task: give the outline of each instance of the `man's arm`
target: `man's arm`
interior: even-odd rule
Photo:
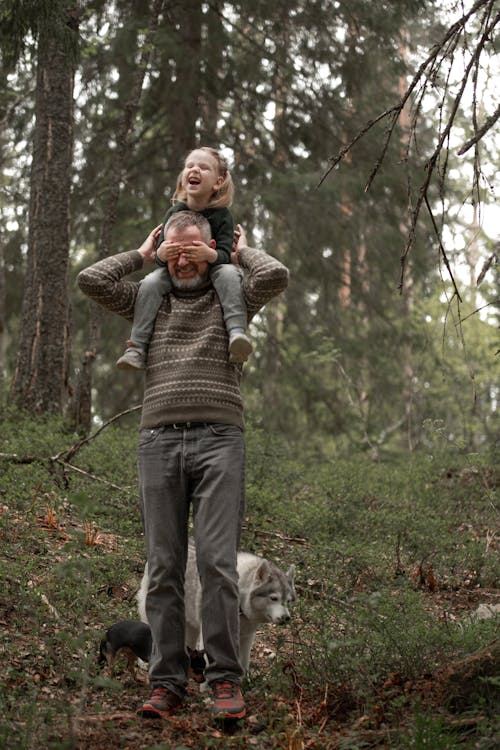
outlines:
[[[244,272],[242,287],[247,306],[249,319],[270,300],[285,290],[288,284],[289,273],[287,268],[275,258],[258,250],[248,247],[245,234],[239,224],[236,231],[240,233],[236,250],[237,259]]]
[[[159,224],[148,236],[139,249],[115,255],[100,261],[85,269],[78,274],[77,281],[82,292],[109,310],[117,313],[129,320],[133,319],[134,309],[139,283],[124,279],[130,274],[143,268],[144,264],[152,262],[156,238],[161,228]]]

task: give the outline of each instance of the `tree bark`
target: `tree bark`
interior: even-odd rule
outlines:
[[[279,426],[280,412],[275,405],[280,403],[280,371],[282,367],[282,357],[281,344],[283,336],[284,322],[287,310],[287,303],[285,299],[279,298],[266,307],[265,315],[266,319],[267,335],[262,351],[263,371],[267,373],[262,385],[263,423],[266,429],[274,429]],[[289,110],[290,76],[286,66],[277,60],[272,79],[272,87],[275,110],[273,126],[273,146],[272,167],[278,174],[286,171],[290,164],[289,135]],[[274,256],[285,264],[287,250],[287,220],[285,207],[282,203],[274,211],[272,216],[270,245]],[[277,43],[281,49],[288,49],[290,41],[290,22],[285,8],[277,16],[275,30]]]
[[[209,144],[217,144],[217,139],[219,112],[219,102],[222,97],[223,87],[221,87],[221,73],[224,69],[223,51],[224,47],[224,30],[220,14],[223,6],[222,0],[213,0],[208,11],[206,26],[206,39],[204,43],[204,82],[201,105],[202,112],[201,133],[202,143]]]
[[[111,251],[113,230],[116,222],[117,208],[122,186],[122,180],[125,169],[127,153],[130,147],[130,138],[140,104],[146,71],[149,65],[154,39],[165,0],[155,0],[152,7],[148,31],[143,42],[140,58],[132,77],[132,87],[128,97],[123,106],[123,114],[117,137],[117,153],[113,163],[114,167],[109,177],[108,186],[108,198],[105,209],[99,245],[99,259],[105,258]],[[74,395],[71,404],[70,416],[74,429],[83,434],[88,434],[92,421],[92,394],[93,366],[96,356],[101,333],[103,312],[96,304],[89,304],[89,319],[87,345],[78,369]]]
[[[172,10],[173,19],[178,31],[176,35],[175,62],[175,78],[171,92],[171,122],[174,153],[179,155],[180,164],[188,152],[196,146],[196,130],[197,120],[200,114],[201,91],[200,80],[200,64],[202,47],[201,40],[202,5],[201,0],[186,0]]]
[[[3,248],[0,246],[0,384],[2,384],[5,376],[5,295],[6,291],[5,276],[5,270]]]
[[[61,413],[66,401],[68,378],[69,334],[69,310],[67,280],[70,222],[70,198],[73,132],[73,96],[74,64],[63,35],[55,33],[44,25],[39,31],[35,104],[35,124],[31,173],[27,271],[25,283],[19,346],[16,365],[11,388],[13,397],[18,404],[39,413]]]

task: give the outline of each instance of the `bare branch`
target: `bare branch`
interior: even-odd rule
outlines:
[[[125,492],[129,489],[118,486],[107,480],[101,478],[69,463],[58,458],[55,462],[61,465],[65,468],[80,474],[88,478],[106,485],[121,492]]]
[[[492,264],[498,262],[498,254],[500,251],[500,242],[494,249],[493,253],[490,256],[485,262],[479,274],[476,282],[476,286],[479,287]]]
[[[319,188],[331,172],[338,165],[357,142],[376,124],[399,109],[397,104],[396,106],[389,109],[367,123],[362,130],[358,132],[354,138],[338,153],[336,157],[331,157],[329,160],[331,163],[329,168],[324,174],[316,187]]]
[[[469,149],[480,141],[484,136],[494,125],[500,117],[500,103],[495,112],[489,117],[477,131],[473,137],[472,137],[461,146],[457,153],[461,155],[465,154]]]
[[[448,258],[446,252],[442,243],[440,234],[431,208],[426,194],[425,199],[425,203],[429,213],[437,241],[438,241],[439,246],[442,257],[449,274],[454,290],[456,296],[459,301],[462,302],[462,298],[461,297],[452,272]]]
[[[427,193],[433,173],[446,140],[448,139],[471,72],[483,50],[486,43],[490,38],[490,34],[500,19],[500,11],[483,32],[474,52],[465,69],[460,88],[453,102],[446,126],[442,132],[433,153],[427,163],[426,167],[427,175],[420,188],[416,205],[412,212],[411,220],[408,237],[405,249],[401,257],[401,273],[399,287],[402,291],[407,257],[415,241],[416,227],[422,204],[425,199],[427,203]]]
[[[472,73],[474,86],[473,95],[473,115],[474,135],[459,149],[460,156],[479,142],[500,117],[500,105],[480,128],[477,123],[477,101],[476,94],[479,60],[486,44],[491,41],[493,32],[500,19],[500,12],[492,16],[496,0],[479,0],[448,29],[439,43],[433,46],[413,77],[405,92],[397,104],[370,120],[335,156],[330,158],[330,165],[317,184],[318,189],[331,172],[347,155],[359,140],[365,136],[378,122],[391,118],[383,144],[365,186],[365,191],[369,190],[386,157],[389,145],[404,108],[412,96],[415,101],[412,115],[410,135],[404,159],[408,161],[411,140],[415,140],[416,129],[421,112],[421,104],[429,83],[433,84],[446,59],[450,62],[445,80],[443,98],[439,108],[442,115],[446,95],[449,91],[452,63],[456,49],[461,38],[466,38],[464,43],[468,49],[465,26],[473,16],[482,11],[480,23],[481,34],[470,52],[470,58],[465,68],[458,92],[453,99],[446,121],[440,120],[438,143],[425,166],[426,176],[419,188],[415,205],[411,212],[406,245],[400,259],[401,269],[399,288],[403,289],[407,257],[414,244],[419,216],[423,203],[427,207],[439,245],[440,252],[451,278],[457,299],[461,300],[440,236],[439,230],[428,201],[428,190],[437,167],[439,177],[440,193],[442,200],[447,171],[450,135],[467,85]],[[474,162],[474,180],[477,187],[480,173],[479,154],[476,147]]]
[[[485,304],[477,308],[466,316],[460,319],[455,325],[456,327],[460,325],[467,320],[475,315],[482,310],[487,308],[491,306],[500,304],[500,299],[490,302]]]
[[[6,461],[17,464],[28,464],[37,462],[46,463],[51,467],[55,464],[61,465],[64,469],[73,471],[89,478],[123,492],[128,490],[113,483],[88,472],[70,463],[70,459],[75,455],[78,450],[93,440],[108,426],[127,414],[134,412],[140,409],[142,405],[136,405],[114,416],[106,422],[94,433],[88,437],[79,441],[70,448],[62,451],[52,456],[19,455],[15,454],[0,453],[0,460]]]
[[[106,422],[102,424],[96,432],[81,440],[74,444],[71,448],[63,450],[51,458],[52,461],[58,461],[64,457],[64,460],[69,462],[77,452],[81,448],[93,440],[108,426],[119,419],[123,416],[141,409],[141,405],[137,405],[115,415]]]
[[[396,124],[403,109],[423,77],[430,78],[433,73],[438,70],[444,59],[449,53],[448,44],[453,47],[462,33],[467,21],[485,5],[490,5],[493,0],[478,0],[471,9],[449,28],[439,43],[433,46],[426,59],[422,62],[399,103],[369,121],[347,145],[334,157],[330,158],[331,165],[322,177],[317,187],[321,185],[338,163],[342,161],[355,144],[380,121],[391,115],[394,116],[379,157],[376,161],[377,167],[370,177],[365,191],[369,188],[384,158]],[[436,64],[437,57],[442,53],[440,62]]]

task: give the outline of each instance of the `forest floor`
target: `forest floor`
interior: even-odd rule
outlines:
[[[490,491],[499,480],[489,480],[487,499],[470,483],[465,493],[474,510],[481,549],[481,578],[476,557],[452,558],[461,575],[413,555],[412,564],[399,548],[389,563],[398,575],[390,576],[361,556],[348,584],[340,577],[353,565],[354,551],[337,565],[334,580],[325,580],[325,561],[332,566],[331,542],[294,534],[278,525],[279,517],[248,516],[244,534],[247,545],[282,564],[296,562],[298,599],[288,626],[262,626],[252,652],[251,671],[243,686],[248,710],[246,719],[222,726],[211,718],[209,698],[192,681],[185,707],[167,722],[138,719],[135,711],[148,694],[147,673],[139,671],[135,680],[121,662],[112,677],[97,664],[98,645],[107,627],[119,619],[135,618],[135,597],[142,571],[142,543],[137,537],[136,507],[129,508],[132,521],[123,524],[124,505],[111,500],[97,527],[95,507],[87,507],[89,494],[60,488],[60,479],[41,482],[35,472],[15,467],[0,495],[0,552],[2,580],[0,615],[3,674],[0,680],[0,746],[6,750],[180,750],[209,747],[302,750],[355,750],[363,748],[478,748],[488,750],[497,747],[500,682],[500,652],[497,617],[478,622],[472,616],[480,606],[499,607],[500,595],[492,572],[498,553],[494,527],[497,512]],[[463,481],[456,478],[447,483],[447,508],[463,502]],[[376,620],[357,619],[361,602],[376,602]],[[364,508],[376,509],[381,497],[363,495]],[[401,600],[397,610],[386,610],[393,600]],[[466,522],[454,537],[466,535]],[[399,612],[410,618],[395,624]],[[405,579],[404,592],[396,578]]]
[[[246,685],[247,719],[221,726],[211,719],[209,697],[192,681],[184,709],[166,722],[139,719],[136,715],[137,707],[148,694],[147,673],[138,670],[134,679],[123,663],[118,663],[114,679],[107,678],[97,665],[88,664],[98,657],[99,636],[83,619],[81,633],[93,647],[92,658],[80,667],[81,647],[74,652],[70,668],[60,669],[69,657],[49,644],[65,634],[61,617],[46,597],[42,596],[41,606],[46,608],[46,620],[40,628],[40,611],[31,618],[26,611],[13,632],[12,625],[17,607],[15,598],[3,603],[0,623],[9,633],[10,649],[5,649],[3,660],[10,665],[6,688],[14,694],[22,692],[28,700],[19,704],[20,712],[11,714],[10,734],[4,738],[3,748],[76,748],[83,750],[180,750],[186,748],[225,747],[286,748],[290,750],[336,748],[388,747],[412,725],[413,717],[393,708],[399,698],[402,705],[418,704],[423,715],[433,716],[434,728],[449,729],[449,745],[438,744],[434,747],[459,747],[466,738],[474,737],[486,717],[479,708],[471,714],[445,710],[446,698],[454,697],[464,701],[480,676],[498,674],[499,650],[495,643],[468,658],[450,662],[440,670],[417,679],[407,680],[394,673],[381,686],[373,702],[363,710],[342,684],[329,684],[321,693],[302,684],[292,655],[281,649],[282,670],[290,681],[290,689],[282,692],[273,688],[267,676],[270,660],[277,659],[276,633],[284,629],[270,626],[262,627],[252,655],[252,674],[260,675],[258,679],[249,678]],[[499,605],[499,591],[465,587],[461,590],[426,592],[428,607],[440,618],[454,621],[466,618],[481,604]],[[46,543],[55,559],[64,556],[65,531],[50,529],[41,518],[40,523],[46,532]],[[129,601],[134,592],[124,588],[108,592],[112,622],[113,598]],[[121,540],[102,535],[95,540],[97,548],[117,549]],[[307,631],[308,623],[303,614],[300,622],[285,628],[285,643],[292,642],[295,627]],[[16,532],[30,547],[28,524],[17,518]],[[40,727],[34,732],[37,715],[45,721],[45,745],[39,745]],[[34,587],[37,583],[28,579],[27,586]]]

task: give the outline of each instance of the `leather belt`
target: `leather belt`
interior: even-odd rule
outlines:
[[[173,423],[166,426],[176,430],[181,430],[199,427],[204,427],[208,424],[205,422],[181,422],[179,423]]]

